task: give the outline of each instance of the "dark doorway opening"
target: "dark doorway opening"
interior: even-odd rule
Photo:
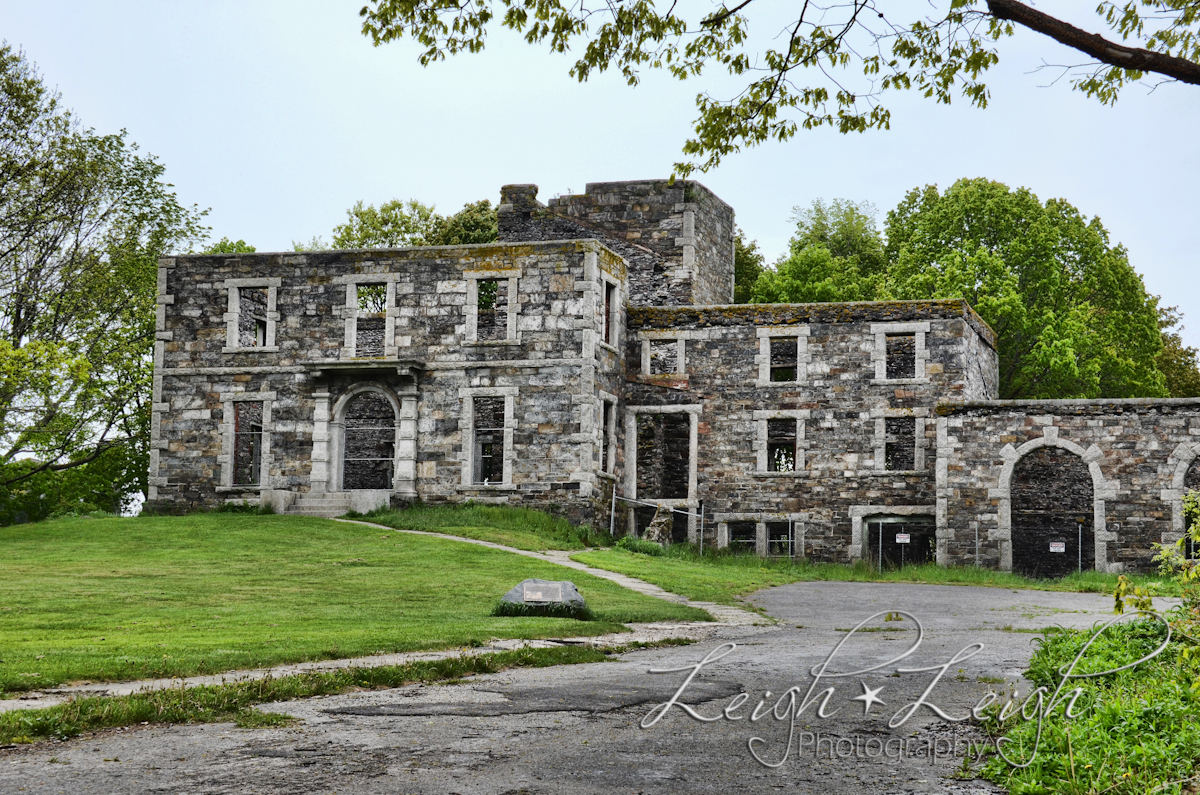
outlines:
[[[1011,480],[1011,535],[1013,572],[1037,578],[1060,578],[1072,572],[1093,570],[1095,566],[1093,491],[1091,473],[1080,458],[1067,450],[1056,447],[1044,447],[1031,452],[1016,463]]]
[[[346,408],[344,423],[343,490],[387,490],[393,488],[395,444],[395,413],[391,403],[380,392],[364,391],[352,398]]]
[[[868,531],[868,557],[876,570],[900,568],[906,566],[936,562],[936,525],[932,516],[892,517],[878,517],[870,517],[865,520]]]
[[[686,499],[688,495],[690,455],[690,416],[684,413],[646,414],[637,415],[637,495],[639,499]]]

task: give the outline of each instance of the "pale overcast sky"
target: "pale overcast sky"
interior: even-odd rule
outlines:
[[[691,127],[699,81],[680,83],[651,72],[636,90],[609,73],[580,86],[566,75],[570,60],[497,32],[485,51],[422,69],[410,40],[374,48],[360,32],[359,0],[311,2],[0,1],[0,37],[24,50],[85,124],[105,133],[127,128],[130,139],[162,160],[181,200],[209,208],[214,237],[242,238],[262,251],[290,249],[292,241],[328,235],[356,199],[372,203],[413,196],[447,213],[482,197],[496,201],[501,184],[536,182],[542,199],[583,188],[586,182],[666,177]],[[1032,33],[1004,43],[989,109],[940,106],[914,95],[892,95],[893,129],[846,137],[830,131],[801,132],[790,143],[769,145],[730,157],[719,169],[696,177],[735,208],[738,223],[773,259],[786,249],[792,208],[817,198],[871,201],[883,216],[910,188],[980,176],[1031,189],[1043,200],[1058,196],[1102,220],[1115,240],[1125,245],[1151,291],[1185,310],[1187,343],[1200,347],[1200,277],[1195,264],[1199,246],[1200,87],[1128,88],[1115,107],[1104,108],[1062,84],[1044,88],[1051,75],[1030,73],[1042,62],[1076,63],[1080,58]],[[1096,31],[1095,1],[1055,0],[1054,12],[1072,5],[1071,19]],[[771,13],[782,13],[795,4],[776,4]],[[774,35],[774,23],[758,28]]]

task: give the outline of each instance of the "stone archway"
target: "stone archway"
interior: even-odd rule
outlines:
[[[1108,531],[1106,517],[1106,501],[1116,497],[1116,483],[1108,481],[1101,471],[1100,462],[1104,455],[1094,443],[1086,449],[1077,443],[1060,437],[1058,426],[1048,425],[1043,427],[1043,436],[1029,440],[1018,447],[1008,443],[999,453],[1005,463],[1001,469],[996,489],[991,493],[998,503],[997,529],[989,536],[1000,545],[1000,569],[1008,571],[1013,570],[1012,511],[1013,507],[1012,482],[1017,463],[1032,452],[1042,448],[1060,448],[1077,457],[1086,467],[1091,479],[1092,491],[1091,528],[1094,540],[1093,565],[1099,571],[1120,571],[1119,564],[1108,564],[1107,542],[1117,541],[1115,532]]]
[[[1010,483],[1011,517],[1012,571],[1027,576],[1042,578],[1061,577],[1078,570],[1095,569],[1095,546],[1093,518],[1095,500],[1091,473],[1080,457],[1063,447],[1044,447],[1029,452],[1015,463]]]
[[[342,450],[342,490],[392,490],[394,486],[397,412],[395,408],[382,392],[375,390],[363,390],[346,402],[342,414],[343,439]]]
[[[1162,533],[1162,544],[1172,544],[1185,535],[1187,520],[1182,503],[1183,497],[1190,491],[1200,491],[1200,443],[1182,443],[1175,448],[1170,459],[1175,466],[1170,489],[1163,490],[1162,497],[1171,503],[1172,511],[1172,522],[1171,531]],[[1200,545],[1189,540],[1186,545],[1186,551],[1189,556],[1200,556]]]

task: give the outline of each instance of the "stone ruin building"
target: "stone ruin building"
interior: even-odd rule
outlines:
[[[954,300],[790,305],[732,305],[734,210],[699,183],[660,180],[588,184],[584,193],[538,202],[536,185],[505,186],[499,208],[499,243],[396,249],[177,256],[160,261],[148,507],[168,513],[210,508],[224,501],[258,501],[282,512],[329,516],[415,501],[501,503],[537,508],[629,534],[665,528],[671,539],[823,561],[922,562],[984,566],[1051,577],[1079,569],[1146,570],[1154,543],[1177,540],[1183,529],[1181,496],[1200,485],[1200,399],[999,401],[995,334],[964,301]]]

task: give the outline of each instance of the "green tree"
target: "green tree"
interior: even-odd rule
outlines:
[[[734,303],[748,303],[751,299],[751,292],[760,275],[766,270],[765,257],[759,249],[757,241],[747,241],[742,229],[736,228],[734,240]]]
[[[435,226],[425,239],[424,245],[462,245],[495,242],[498,237],[498,220],[496,210],[487,199],[478,202],[465,204],[462,210],[447,218],[439,218]]]
[[[1122,247],[1110,245],[1108,234],[1097,217],[1089,220],[1068,202],[1053,199],[1043,203],[1031,192],[982,179],[961,180],[940,194],[934,186],[912,190],[887,217],[886,232],[889,260],[886,294],[897,299],[965,298],[996,331],[999,340],[1001,398],[1157,397],[1167,395],[1167,384],[1156,363],[1163,346],[1156,299],[1148,294]]]
[[[1162,337],[1163,349],[1157,360],[1157,364],[1165,378],[1169,397],[1200,397],[1200,354],[1195,347],[1185,346],[1180,335],[1182,316],[1177,307],[1159,307],[1159,324]]]
[[[875,222],[875,208],[867,202],[857,203],[839,199],[828,203],[816,199],[809,208],[796,207],[793,214],[796,230],[790,242],[788,256],[777,264],[773,270],[765,270],[754,284],[751,293],[753,302],[796,303],[873,300],[880,295],[887,264],[883,240]]]
[[[248,244],[243,240],[232,241],[226,237],[222,237],[222,239],[199,252],[205,254],[223,254],[246,253],[254,253],[256,248]]]
[[[136,486],[145,487],[158,257],[175,250],[187,249],[207,231],[199,224],[204,213],[182,206],[163,179],[163,166],[128,142],[125,134],[103,135],[81,128],[21,53],[0,45],[0,493],[0,503],[17,484],[48,473],[61,473],[96,462],[106,455],[141,461],[130,470],[140,473]]]
[[[1063,67],[1075,88],[1110,105],[1127,83],[1148,77],[1200,86],[1200,5],[1193,0],[1102,0],[1097,7],[1098,21],[1121,41],[1085,31],[1015,0],[937,0],[909,17],[887,16],[895,5],[863,0],[834,4],[802,3],[775,45],[758,51],[748,31],[754,0],[701,8],[673,3],[663,12],[650,0],[602,4],[557,0],[371,0],[360,12],[363,33],[377,45],[408,36],[425,48],[419,57],[422,66],[461,52],[482,51],[489,28],[499,24],[523,34],[529,44],[545,43],[556,54],[584,44],[569,74],[583,82],[594,73],[617,68],[630,86],[639,83],[642,69],[665,69],[678,80],[699,78],[706,67],[728,72],[739,85],[731,100],[698,93],[695,135],[683,147],[684,154],[700,162],[676,163],[676,174],[714,167],[726,154],[770,140],[788,140],[801,128],[834,127],[843,133],[890,126],[890,111],[881,103],[885,91],[914,89],[947,105],[958,93],[980,108],[987,105],[990,92],[982,77],[1000,60],[999,43],[1021,27],[1043,34],[1092,60],[1077,67]]]
[[[425,241],[436,229],[441,219],[435,212],[433,208],[411,198],[406,203],[396,199],[377,207],[358,201],[347,211],[348,219],[346,223],[336,226],[333,233],[332,248],[339,249],[380,248],[395,248],[426,245]]]

